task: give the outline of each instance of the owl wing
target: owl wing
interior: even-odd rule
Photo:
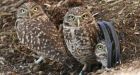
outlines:
[[[30,49],[37,53],[38,55],[48,58],[48,59],[56,61],[66,65],[69,67],[70,64],[70,66],[72,65],[71,60],[73,60],[73,58],[69,57],[67,54],[67,49],[65,47],[63,40],[60,35],[57,29],[54,24],[53,24],[48,20],[36,19],[32,19],[34,20],[27,20],[25,21],[17,20],[16,24],[16,28],[18,36],[22,44],[24,44]]]
[[[45,21],[41,20],[42,21],[35,21],[39,24],[35,31],[40,32],[37,34],[37,38],[36,40],[40,39],[38,40],[41,41],[40,44],[38,44],[40,48],[41,49],[36,49],[36,53],[37,52],[41,55],[43,55],[47,57],[52,60],[54,60],[58,62],[60,62],[68,66],[69,67],[71,67],[73,64],[73,62],[71,62],[76,60],[72,57],[68,56],[68,51],[64,43],[64,41],[61,36],[61,32],[60,34],[59,32],[55,25],[51,22],[49,20]],[[36,23],[34,22],[34,24],[38,24]]]
[[[47,23],[49,23],[48,26],[49,29],[48,30],[50,36],[53,36],[49,38],[51,39],[49,40],[53,41],[53,45],[55,46],[55,50],[59,51],[60,52],[65,55],[67,55],[67,50],[65,46],[63,38],[61,37],[61,33],[59,33],[59,32],[56,27],[56,26],[49,22]],[[50,24],[50,25],[49,26],[49,24]]]
[[[98,30],[96,21],[94,19],[92,22],[86,25],[85,30],[86,30],[88,35],[89,35],[90,41],[92,43],[93,51],[94,52],[95,47],[97,43],[98,34],[99,30]]]
[[[50,21],[38,21],[40,22],[37,22],[41,24],[37,26],[39,27],[35,30],[40,33],[37,34],[38,39],[41,41],[40,46],[42,49],[39,51],[44,53],[47,54],[48,54],[47,57],[50,56],[50,58],[55,57],[53,58],[57,57],[62,58],[65,56],[66,56],[66,47],[65,49],[64,44],[62,38],[61,38],[59,33],[56,27],[55,28],[55,24],[54,26]],[[62,55],[62,57],[58,56],[61,55]]]

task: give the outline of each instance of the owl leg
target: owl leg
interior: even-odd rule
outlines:
[[[79,75],[84,75],[85,72],[88,66],[87,64],[84,64],[84,66],[80,72]]]
[[[35,64],[39,64],[40,62],[44,60],[44,57],[42,56],[40,56],[38,60],[35,60]]]
[[[58,29],[60,29],[57,31],[62,32],[63,28],[63,25],[61,23]]]
[[[106,71],[107,72],[111,71],[111,68],[109,68],[102,66],[102,68],[95,73],[100,74]]]

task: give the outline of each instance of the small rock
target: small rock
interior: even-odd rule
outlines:
[[[134,32],[135,35],[139,35],[140,33],[140,32]]]

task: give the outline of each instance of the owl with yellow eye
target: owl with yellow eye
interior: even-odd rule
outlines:
[[[75,7],[71,9],[66,13],[66,15],[64,17],[63,26],[62,24],[63,30],[64,39],[68,49],[71,53],[77,60],[78,61],[82,64],[84,65],[84,66],[81,72],[83,72],[92,64],[98,63],[97,62],[95,52],[95,47],[97,43],[98,33],[99,28],[95,20],[95,19],[90,12],[86,7]]]
[[[17,18],[16,20],[15,27],[18,38],[20,42],[21,43],[23,44],[34,52],[36,53],[39,58],[39,59],[34,62],[37,64],[38,64],[42,61],[46,59],[46,58],[60,63],[65,66],[66,66],[71,69],[73,66],[72,60],[76,60],[75,59],[69,56],[68,53],[67,48],[66,48],[62,38],[61,37],[59,32],[55,25],[49,20],[48,15],[46,15],[41,7],[41,6],[34,2],[27,2],[23,4],[17,9],[16,18]]]

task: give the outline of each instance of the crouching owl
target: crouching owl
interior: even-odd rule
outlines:
[[[103,68],[107,68],[107,61],[108,63],[107,56],[108,54],[107,47],[105,43],[106,42],[102,40],[102,41],[99,42],[96,46],[95,50],[95,54],[97,58],[97,61],[101,63]]]

